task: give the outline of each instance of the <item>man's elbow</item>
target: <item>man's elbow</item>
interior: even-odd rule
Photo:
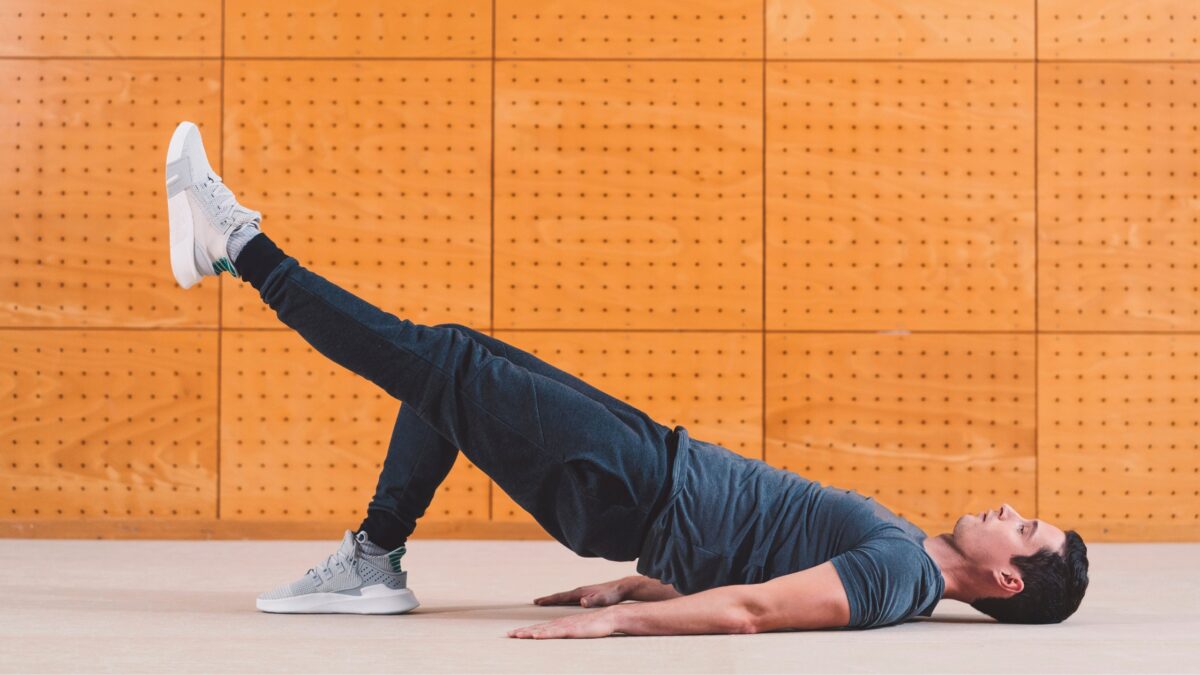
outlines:
[[[763,631],[765,623],[762,616],[747,608],[739,607],[729,613],[726,617],[726,632],[732,634],[751,634]]]

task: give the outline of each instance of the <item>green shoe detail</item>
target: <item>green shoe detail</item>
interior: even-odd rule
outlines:
[[[213,263],[213,273],[219,275],[222,271],[229,272],[234,277],[240,277],[236,269],[230,260],[226,257],[223,257]]]
[[[398,574],[402,572],[400,563],[400,559],[406,551],[406,547],[402,544],[401,546],[390,552],[387,555],[389,563],[393,572]]]

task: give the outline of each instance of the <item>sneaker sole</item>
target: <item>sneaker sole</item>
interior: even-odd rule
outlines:
[[[201,279],[202,275],[195,265],[194,250],[194,224],[192,211],[187,200],[186,189],[168,199],[170,254],[172,271],[177,282],[181,287],[187,289],[194,285]],[[172,136],[168,149],[166,161],[167,165],[181,158],[188,133],[197,127],[191,122],[182,122],[177,127]]]
[[[351,596],[334,593],[313,593],[278,599],[256,599],[256,606],[261,611],[272,613],[335,613],[358,614],[395,614],[406,613],[420,605],[415,596],[409,589],[390,589],[380,583],[362,588],[362,596]]]

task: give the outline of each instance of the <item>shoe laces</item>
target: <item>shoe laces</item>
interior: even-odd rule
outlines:
[[[349,552],[340,549],[329,556],[324,562],[309,569],[307,573],[313,576],[318,583],[332,578],[335,574],[334,570],[335,566],[340,572],[345,572],[348,568],[353,568],[355,564],[354,560],[357,556],[358,545],[356,544],[354,549]]]
[[[221,177],[210,171],[200,187],[207,193],[209,200],[216,208],[216,216],[219,226],[223,229],[238,219],[241,214],[252,218],[256,214],[250,210],[240,206],[237,201],[236,197],[232,192],[223,182]]]

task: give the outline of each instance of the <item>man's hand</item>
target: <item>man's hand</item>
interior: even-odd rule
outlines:
[[[617,604],[626,600],[643,601],[661,601],[681,596],[671,585],[640,575],[634,575],[608,582],[586,586],[541,597],[534,600],[535,605],[579,605],[585,607],[603,607]]]
[[[616,629],[612,607],[589,612],[585,612],[559,618],[552,621],[514,629],[507,633],[507,637],[539,639],[574,638],[597,638],[611,635]]]
[[[577,605],[587,607],[603,607],[619,603],[628,598],[630,576],[621,579],[577,588],[536,598],[533,603],[544,606],[555,605]]]

